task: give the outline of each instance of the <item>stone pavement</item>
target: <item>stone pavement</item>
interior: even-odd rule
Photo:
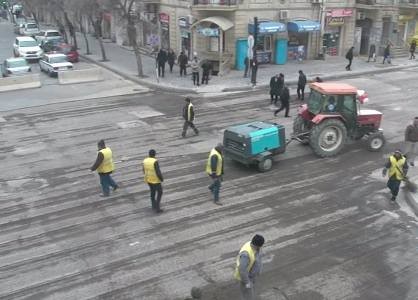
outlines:
[[[92,55],[85,55],[86,49],[84,38],[79,34],[78,39],[79,49],[80,54],[85,58],[111,70],[126,78],[154,88],[173,91],[197,93],[216,93],[230,91],[240,91],[253,90],[249,78],[243,78],[243,71],[232,70],[227,74],[221,77],[216,76],[212,76],[207,86],[194,87],[191,77],[190,69],[187,77],[179,77],[179,69],[176,64],[171,75],[168,70],[168,64],[166,67],[166,76],[157,82],[155,64],[155,59],[147,55],[142,55],[143,67],[145,78],[138,78],[136,66],[136,61],[132,50],[126,47],[122,47],[110,41],[105,41],[106,54],[109,61],[101,62],[101,54],[98,42],[94,37],[88,35],[89,43]],[[383,65],[379,56],[377,63],[367,63],[365,57],[355,57],[352,66],[353,71],[349,72],[345,71],[345,67],[347,60],[343,57],[330,57],[328,56],[325,61],[319,60],[314,60],[304,61],[300,63],[296,61],[290,61],[283,65],[260,65],[257,76],[257,85],[255,89],[265,89],[274,74],[282,73],[285,75],[286,83],[292,85],[296,84],[298,76],[298,70],[303,70],[307,76],[309,81],[318,76],[324,79],[332,79],[390,71],[418,65],[418,60],[409,60],[405,57],[395,58],[392,61],[392,65],[387,64]]]

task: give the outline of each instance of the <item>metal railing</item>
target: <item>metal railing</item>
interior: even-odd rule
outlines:
[[[356,4],[369,5],[393,5],[397,4],[397,1],[399,0],[356,0]],[[414,1],[416,0],[411,0]]]
[[[193,5],[205,5],[222,6],[235,6],[237,5],[239,0],[193,0]]]

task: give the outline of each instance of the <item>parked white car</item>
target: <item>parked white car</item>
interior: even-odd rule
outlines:
[[[35,36],[40,33],[40,31],[37,24],[35,23],[25,23],[21,29],[20,27],[20,34],[26,36]]]
[[[39,61],[40,71],[45,72],[50,76],[54,76],[58,74],[58,72],[65,71],[73,70],[73,65],[70,61],[69,63],[67,57],[65,54],[45,54]]]
[[[35,37],[35,38],[40,46],[42,42],[44,42],[52,40],[61,40],[62,38],[61,34],[56,30],[42,30],[44,31],[40,31]]]
[[[29,60],[38,60],[43,55],[43,51],[39,46],[35,39],[31,37],[16,37],[13,47],[14,47],[14,56],[17,57],[22,57]]]

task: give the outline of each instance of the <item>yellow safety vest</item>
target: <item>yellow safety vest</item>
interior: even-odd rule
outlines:
[[[103,157],[104,157],[102,162],[98,168],[97,167],[97,172],[100,173],[108,173],[113,171],[114,169],[114,165],[112,157],[112,152],[110,148],[108,147],[105,148],[100,150],[99,152],[102,153]]]
[[[216,174],[217,176],[221,176],[222,174],[222,156],[215,148],[213,149],[212,149],[209,155],[209,157],[207,161],[206,170],[207,174],[212,174],[211,161],[211,157],[214,155],[216,155],[218,159],[217,158]]]
[[[241,278],[239,270],[240,264],[239,259],[240,261],[240,256],[243,251],[247,252],[249,256],[249,263],[247,267],[247,272],[250,272],[255,262],[256,253],[254,249],[251,246],[251,241],[248,241],[248,242],[244,244],[240,250],[238,255],[237,258],[236,266],[234,274],[235,279],[236,279],[241,282]]]
[[[154,165],[157,160],[157,159],[151,157],[147,157],[149,158],[144,159],[143,163],[144,173],[144,181],[147,183],[156,184],[161,183],[161,181],[158,177],[156,173]]]
[[[397,160],[393,155],[389,157],[391,164],[389,171],[389,177],[395,176],[397,180],[403,180],[404,178],[404,177],[402,173],[403,171],[403,167],[406,161],[406,157],[405,159],[404,155],[401,159]]]
[[[187,121],[191,121],[191,110],[193,107],[193,106],[190,102],[187,109]]]

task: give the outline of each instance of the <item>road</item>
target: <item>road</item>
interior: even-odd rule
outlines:
[[[104,81],[76,84],[60,85],[57,78],[50,78],[44,73],[40,72],[39,66],[37,62],[30,62],[33,73],[39,73],[43,87],[37,89],[33,89],[4,92],[0,96],[0,111],[5,111],[24,107],[44,105],[49,103],[64,102],[93,98],[129,94],[147,93],[148,89],[133,83],[103,69],[104,77]],[[13,29],[13,25],[7,22],[0,22],[0,64],[6,59],[13,56],[13,43],[15,36]],[[77,70],[91,68],[96,66],[81,60],[80,62],[74,64],[74,69]]]
[[[272,172],[261,173],[227,161],[225,178],[221,192],[222,207],[211,203],[208,188],[209,180],[204,172],[208,152],[222,138],[222,130],[230,125],[250,120],[275,120],[285,125],[289,135],[291,126],[290,118],[274,118],[267,95],[254,94],[194,100],[200,135],[181,139],[183,97],[160,93],[59,103],[8,111],[0,114],[0,157],[4,171],[0,175],[0,299],[128,299],[165,300],[184,299],[191,287],[198,286],[204,289],[204,299],[239,299],[232,274],[238,248],[257,232],[266,237],[263,272],[258,281],[260,300],[295,299],[386,299],[418,299],[417,219],[401,196],[397,205],[390,204],[381,169],[387,155],[402,142],[404,126],[415,116],[417,69],[407,69],[403,71],[347,80],[369,92],[370,100],[367,106],[384,112],[383,126],[388,143],[382,153],[370,153],[358,144],[349,144],[339,156],[329,159],[319,159],[306,147],[292,142],[284,155],[278,157]],[[102,137],[112,149],[116,163],[115,179],[122,187],[108,199],[101,198],[97,175],[88,171],[96,157],[96,143]],[[141,175],[140,164],[150,148],[156,149],[164,177],[163,214],[157,215],[151,212],[148,192]],[[296,115],[294,105],[290,115]]]

